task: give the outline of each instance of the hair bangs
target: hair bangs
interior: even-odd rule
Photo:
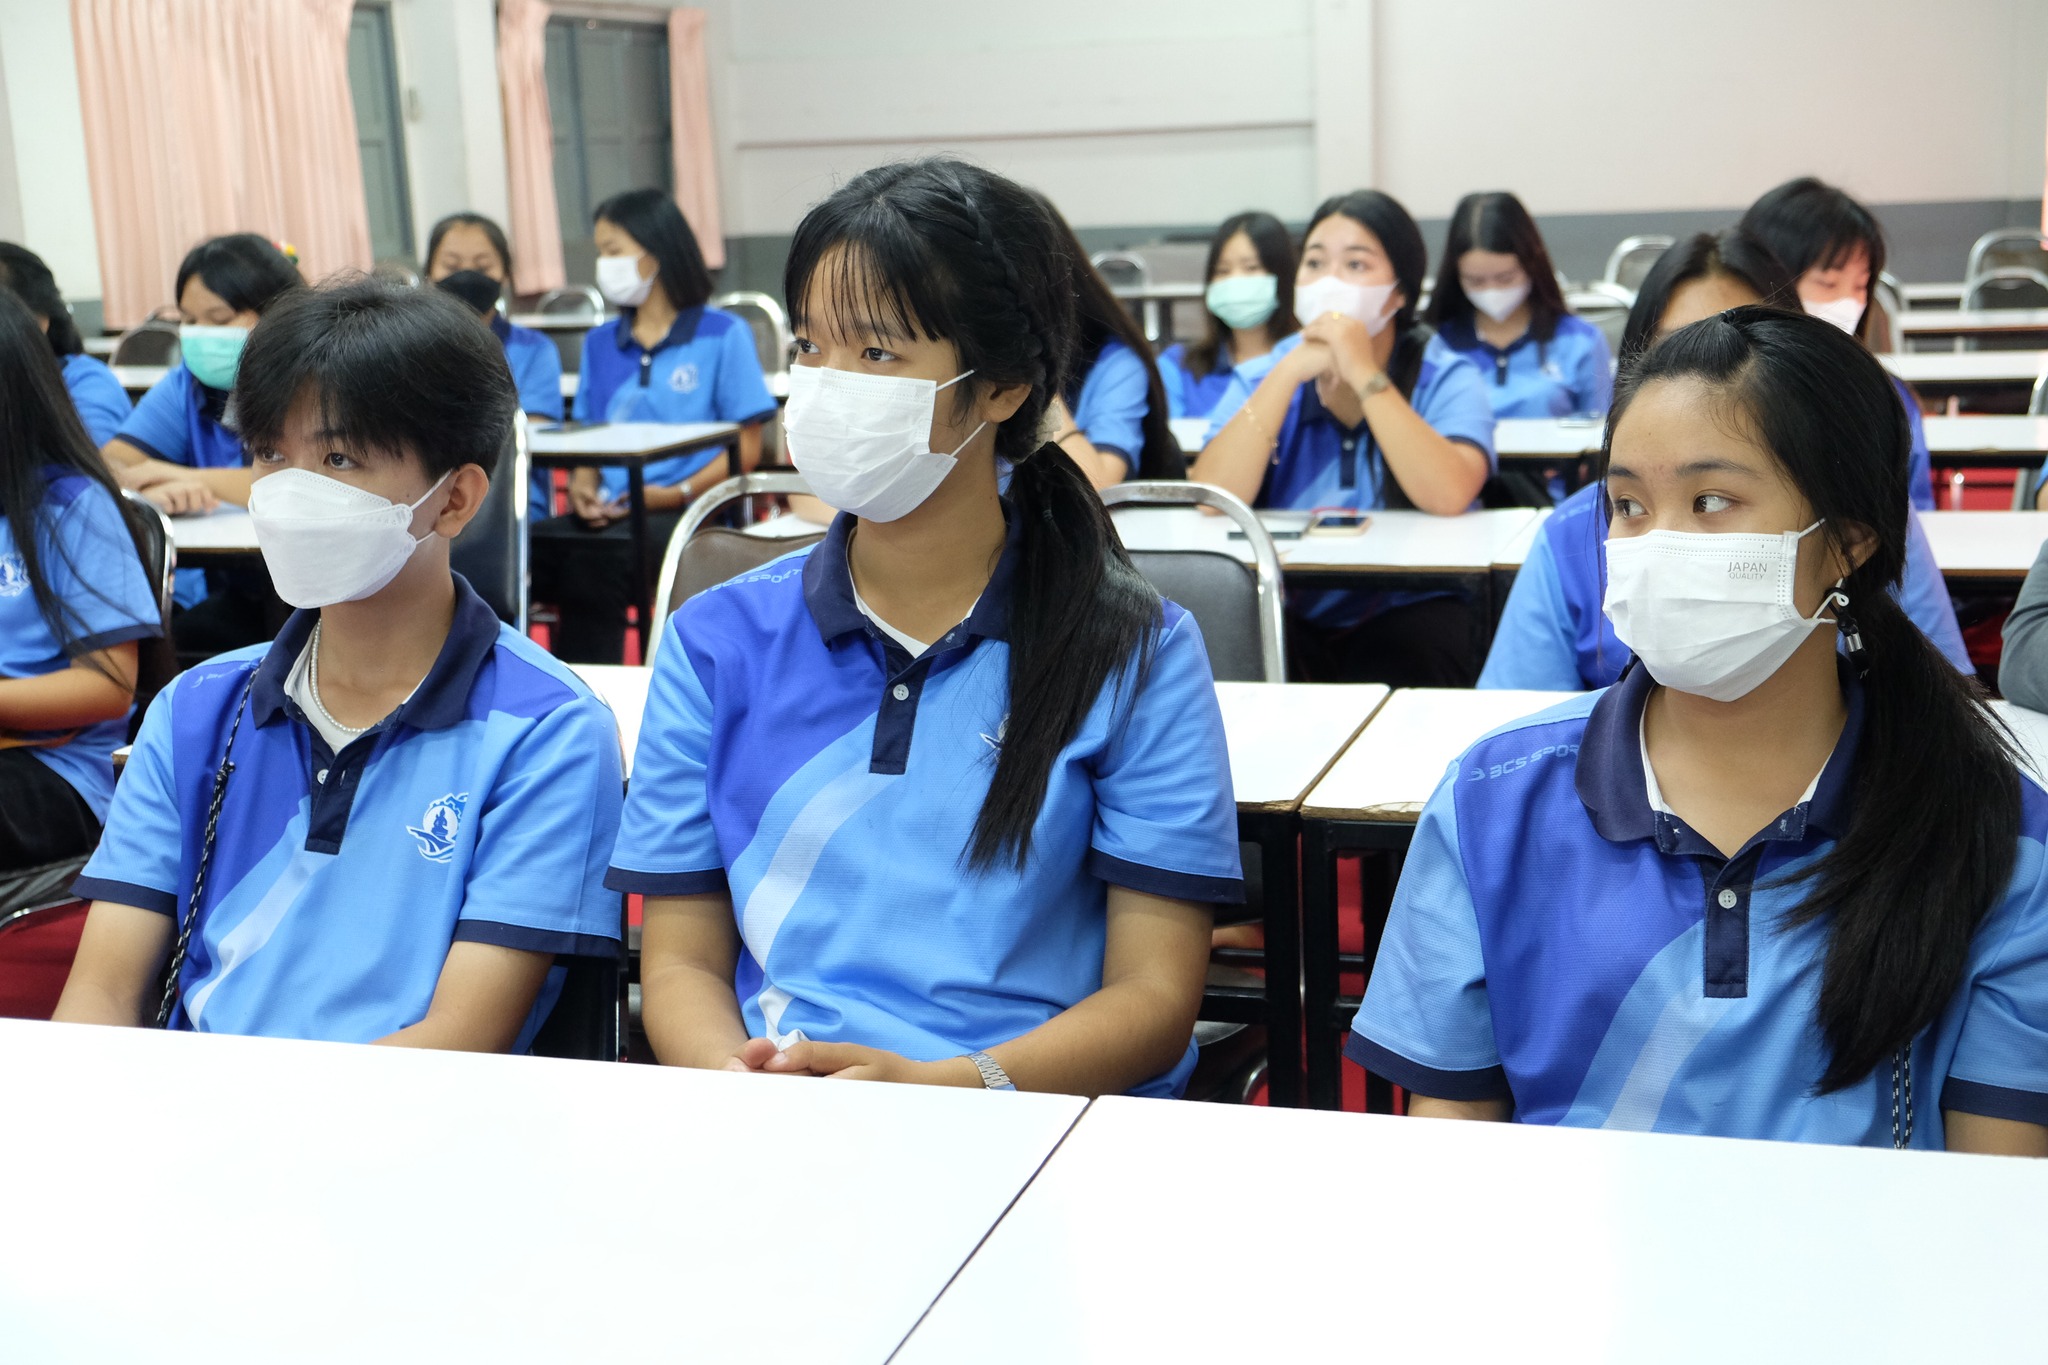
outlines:
[[[957,338],[956,302],[947,272],[895,207],[870,199],[832,229],[794,242],[785,285],[792,325],[801,331],[832,327],[849,337],[937,341]]]

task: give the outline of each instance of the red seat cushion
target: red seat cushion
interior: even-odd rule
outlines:
[[[71,901],[23,916],[0,929],[0,1017],[48,1020],[53,1014],[78,947],[88,908],[85,901]]]

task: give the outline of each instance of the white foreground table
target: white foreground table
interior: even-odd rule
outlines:
[[[5,1269],[0,1271],[0,1356],[24,1362],[336,1362],[806,1361],[882,1365],[1084,1109],[1080,1098],[902,1086],[835,1084],[647,1067],[0,1021],[0,1092],[8,1095],[6,1153],[18,1176],[7,1199]]]
[[[1097,1100],[896,1356],[899,1365],[1077,1362],[1425,1361],[1744,1362],[2039,1360],[2043,1353],[2043,1287],[2048,1281],[2048,1162],[1105,1098]],[[1232,1255],[1212,1197],[1218,1155],[1255,1176],[1257,1244]]]
[[[1276,541],[1275,549],[1288,576],[1325,574],[1466,575],[1486,572],[1495,561],[1495,555],[1536,517],[1534,508],[1483,509],[1445,518],[1414,510],[1375,510],[1362,535],[1304,535],[1297,539]],[[1135,506],[1117,508],[1112,518],[1127,548],[1138,550],[1209,550],[1252,562],[1247,542],[1231,537],[1232,524],[1225,518],[1204,515],[1194,508]],[[1274,511],[1261,516],[1272,523],[1300,526],[1302,514]]]
[[[2048,532],[2048,511],[1925,511],[1918,513],[1936,564],[1946,578],[2022,580],[2034,563]]]
[[[1566,692],[1458,689],[1404,689],[1394,692],[1357,739],[1303,801],[1304,819],[1413,823],[1457,756],[1489,731],[1581,694]]]
[[[260,553],[250,515],[245,508],[223,503],[211,514],[168,518],[182,567],[193,567],[192,561],[243,557]]]

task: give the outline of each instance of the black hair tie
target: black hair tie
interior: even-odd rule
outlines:
[[[1835,608],[1834,617],[1849,662],[1859,680],[1867,676],[1869,669],[1869,656],[1858,625],[1850,612],[1848,594],[1836,588],[1830,595]]]

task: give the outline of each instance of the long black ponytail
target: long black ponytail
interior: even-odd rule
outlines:
[[[995,455],[1013,467],[1007,496],[1020,525],[1020,550],[1009,602],[1009,712],[1004,742],[967,851],[969,867],[1024,866],[1054,761],[1072,739],[1107,683],[1121,677],[1129,694],[1144,685],[1161,599],[1132,565],[1097,494],[1071,458],[1040,438],[1045,413],[1071,371],[1077,346],[1076,306],[1065,266],[1061,229],[1037,194],[971,163],[942,157],[885,165],[857,176],[808,213],[795,232],[784,280],[792,317],[815,315],[807,300],[821,288],[840,302],[845,316],[874,320],[872,329],[953,341],[970,379],[949,391],[963,413],[977,392],[1023,385],[1029,396],[995,434]]]
[[[1778,460],[1839,553],[1848,527],[1868,530],[1874,549],[1843,585],[1864,646],[1864,728],[1857,745],[1854,812],[1837,844],[1802,877],[1808,888],[1789,924],[1826,920],[1829,934],[1816,1020],[1832,1054],[1819,1088],[1825,1094],[1858,1082],[1938,1018],[1960,986],[1972,937],[2010,880],[2016,858],[2021,802],[2016,753],[1974,680],[1966,680],[1914,626],[1892,595],[1906,561],[1909,427],[1896,391],[1871,353],[1826,322],[1773,308],[1747,305],[1684,327],[1650,348],[1624,376],[1607,423],[1608,443],[1634,397],[1653,382],[1689,380],[1710,385]]]

